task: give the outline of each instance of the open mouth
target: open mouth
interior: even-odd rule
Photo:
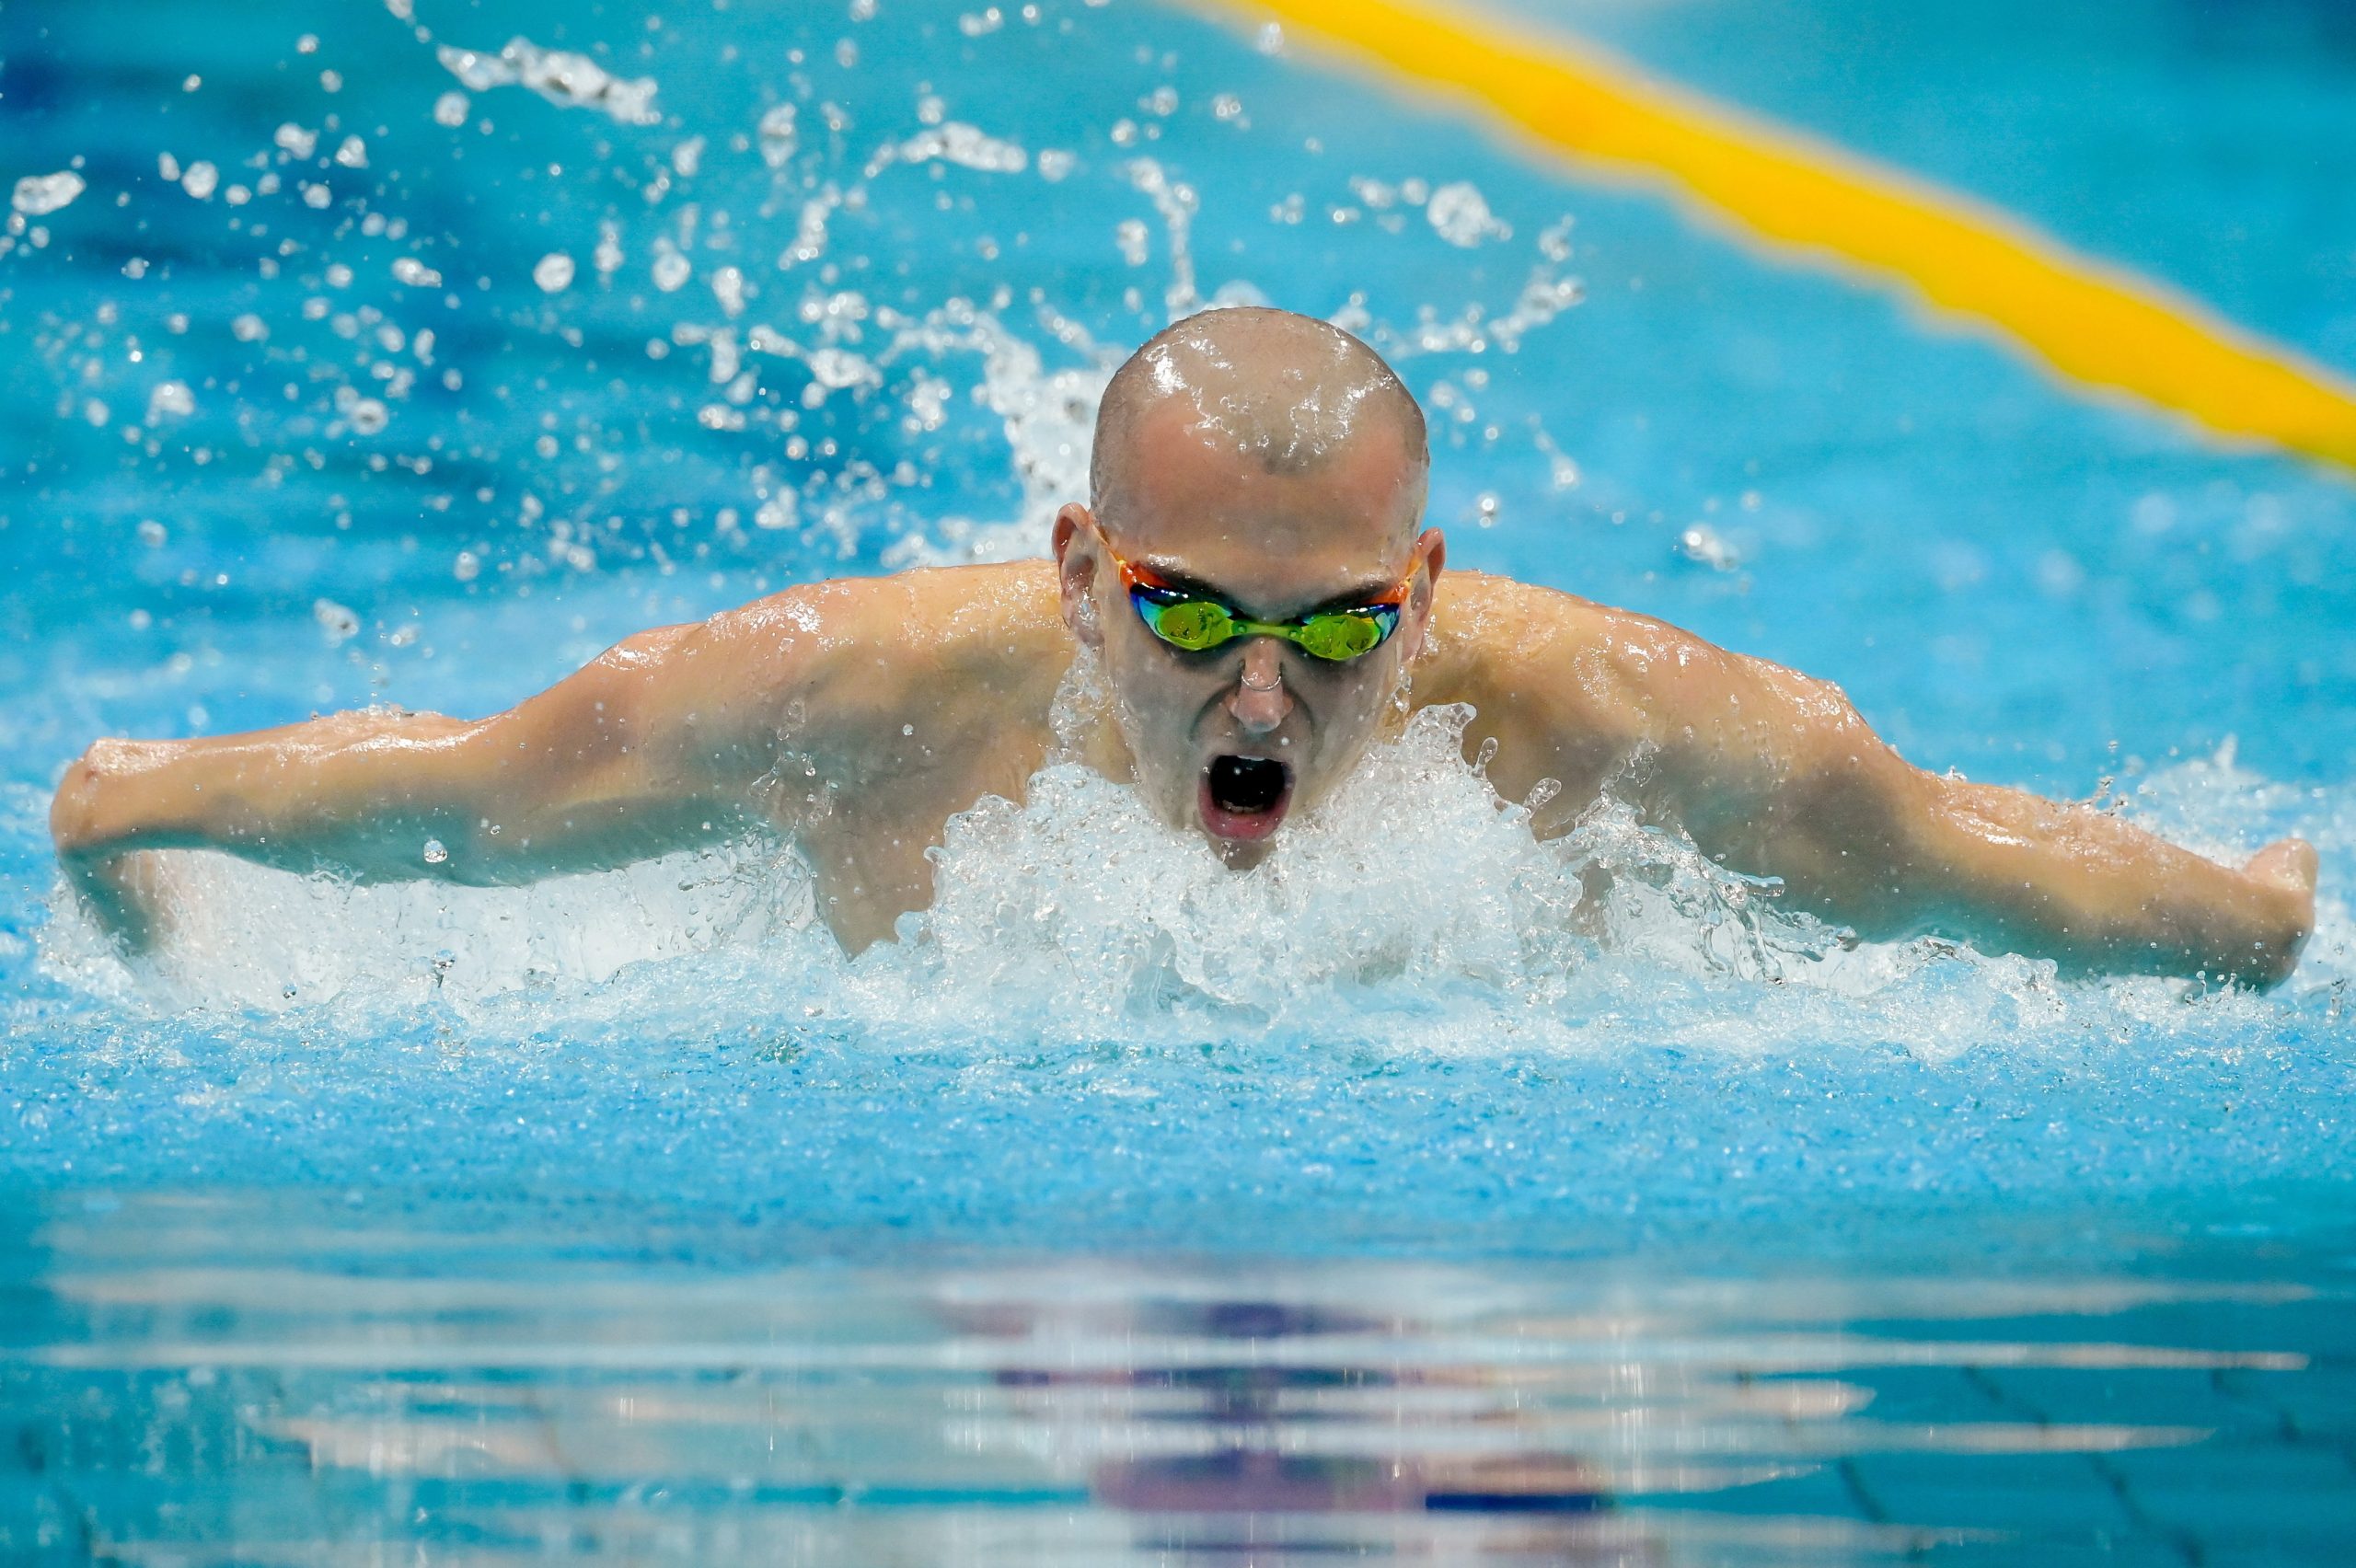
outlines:
[[[1247,840],[1263,838],[1274,832],[1285,814],[1291,790],[1290,772],[1285,764],[1272,759],[1227,754],[1214,758],[1204,773],[1200,790],[1202,815],[1212,835],[1222,839]]]

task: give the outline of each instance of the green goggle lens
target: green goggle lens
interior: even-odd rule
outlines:
[[[1385,636],[1385,627],[1370,613],[1340,613],[1311,616],[1301,625],[1293,640],[1314,657],[1330,661],[1343,661],[1357,658],[1379,645]]]
[[[1235,634],[1235,622],[1227,608],[1214,602],[1200,599],[1181,601],[1158,606],[1147,618],[1151,628],[1163,640],[1186,651],[1204,651],[1225,642]]]
[[[1138,590],[1131,595],[1142,619],[1160,639],[1188,652],[1212,650],[1240,635],[1272,635],[1286,638],[1320,661],[1342,662],[1357,658],[1381,645],[1395,627],[1400,613],[1397,605],[1382,605],[1361,610],[1320,613],[1297,623],[1268,623],[1238,619],[1226,606],[1212,600],[1182,596],[1150,590]]]

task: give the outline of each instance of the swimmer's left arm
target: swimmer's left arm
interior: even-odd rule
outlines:
[[[2055,959],[2071,971],[2198,974],[2267,986],[2287,977],[2313,928],[2316,855],[2302,840],[2280,840],[2240,868],[2213,862],[2098,810],[1914,768],[1872,732],[1836,686],[1694,642],[1675,675],[1657,681],[1655,789],[1703,849],[1735,869],[1782,879],[1795,903],[1881,940],[1939,932],[1987,948]]]
[[[1501,755],[1492,777],[1516,788],[1542,772],[1582,792],[1608,787],[1687,831],[1704,852],[1738,871],[1781,879],[1793,904],[1879,940],[1943,933],[1987,949],[2052,958],[2073,972],[2200,973],[2268,986],[2287,977],[2313,928],[2316,859],[2310,845],[2281,839],[2238,868],[2212,861],[2100,811],[1914,768],[1875,733],[1836,686],[1719,649],[1658,621],[1524,588],[1495,610],[1517,622],[1515,655],[1493,671],[1484,704],[1507,744],[1530,744],[1526,758]]]

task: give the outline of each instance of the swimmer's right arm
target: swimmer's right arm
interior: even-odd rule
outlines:
[[[764,815],[759,782],[776,767],[784,730],[799,727],[798,745],[824,746],[830,685],[822,617],[845,613],[838,593],[800,589],[696,625],[661,628],[630,638],[554,686],[491,719],[468,721],[395,710],[348,712],[253,733],[179,741],[100,740],[65,771],[52,809],[52,834],[66,877],[100,925],[133,951],[154,942],[166,910],[155,849],[207,847],[288,870],[378,881],[431,878],[474,885],[511,883],[643,859],[738,834]]]

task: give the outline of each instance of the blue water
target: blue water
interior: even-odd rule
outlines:
[[[2349,479],[2062,389],[1998,342],[1497,138],[1459,107],[1389,95],[1304,48],[1135,0],[1036,8],[436,5],[260,17],[229,6],[0,5],[0,176],[76,172],[87,187],[0,255],[0,1557],[35,1561],[1291,1562],[1345,1552],[1519,1562],[2333,1562],[2355,1533],[2355,932],[2356,559]],[[1155,923],[1123,876],[1202,876],[1109,786],[1065,777],[959,826],[930,919],[853,964],[808,925],[791,858],[762,846],[515,893],[329,887],[195,859],[180,947],[127,973],[55,901],[44,813],[57,773],[95,735],[210,733],[380,700],[467,714],[504,707],[632,630],[822,576],[1039,549],[1110,364],[1174,308],[1259,298],[1357,322],[1434,409],[1449,559],[1631,605],[1834,680],[1917,762],[2119,808],[2221,855],[2298,831],[2324,850],[2323,923],[2297,975],[2266,997],[2156,980],[2090,984],[1930,943],[1855,950],[1609,816],[1566,846],[1532,846],[1429,731],[1369,770],[1353,821],[1422,812],[1395,905],[1318,920],[1240,885],[1216,924]],[[2356,375],[2356,38],[2329,6],[1515,6],[1701,90],[1968,192]],[[511,39],[587,53],[654,96],[557,105],[521,85],[463,86],[436,44],[495,54]],[[1357,875],[1346,821],[1292,857],[1298,885]],[[1442,236],[1427,197],[1461,181],[1493,218]],[[1605,907],[1580,903],[1593,864],[1624,873]]]

